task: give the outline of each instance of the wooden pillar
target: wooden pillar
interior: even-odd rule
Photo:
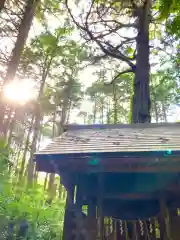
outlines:
[[[127,222],[128,235],[129,239],[132,240],[133,238],[133,223],[130,221]]]
[[[137,238],[138,240],[142,239],[141,228],[141,223],[138,219],[138,221],[136,221],[136,228]]]
[[[138,240],[138,236],[137,227],[137,223],[135,220],[133,223],[133,235],[132,239],[134,240]]]
[[[81,189],[80,182],[77,186],[76,193],[76,203],[75,201],[76,208],[76,221],[75,236],[74,240],[78,240],[82,238],[84,233],[85,236],[87,233],[87,231],[85,221],[85,215],[83,218],[82,208],[83,202]]]
[[[63,236],[63,240],[71,240],[72,236],[73,223],[72,218],[72,213],[71,208],[72,210],[72,206],[74,203],[74,185],[72,183],[68,183],[67,192],[66,205],[65,210],[64,223]]]
[[[166,205],[164,200],[162,198],[160,201],[160,215],[158,221],[159,221],[160,235],[160,240],[167,240],[168,232],[167,234],[166,218],[167,217],[166,210]]]
[[[103,207],[103,202],[104,186],[104,178],[103,173],[99,173],[98,176],[98,192],[97,196],[98,196],[97,202],[98,208],[99,226],[99,231],[100,237],[99,235],[99,240],[104,240],[104,224]]]
[[[88,225],[90,229],[89,233],[90,239],[94,240],[95,238],[96,240],[97,234],[97,226],[96,211],[96,207],[95,203],[92,198],[89,198],[88,201]]]
[[[170,210],[169,213],[170,230],[171,238],[173,240],[179,240],[180,238],[180,218],[177,213],[177,209],[172,209],[174,210]]]

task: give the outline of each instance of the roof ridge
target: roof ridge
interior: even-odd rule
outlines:
[[[175,127],[180,126],[180,122],[170,122],[168,123],[142,123],[124,124],[68,124],[64,126],[65,131],[79,130],[98,129],[111,129],[128,128],[151,128],[167,127],[167,126],[171,127]]]

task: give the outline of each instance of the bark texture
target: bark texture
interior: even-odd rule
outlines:
[[[139,122],[142,123],[146,122],[150,122],[151,118],[150,117],[150,99],[149,80],[150,82],[149,73],[150,69],[149,62],[149,38],[150,6],[151,8],[150,0],[147,0],[144,6],[138,9],[137,13],[138,21],[138,34],[136,43],[137,45],[137,50],[136,65],[134,82],[132,112],[132,122],[135,123]]]

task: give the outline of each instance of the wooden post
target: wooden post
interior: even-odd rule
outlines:
[[[171,239],[174,240],[179,240],[180,238],[180,218],[177,213],[177,209],[173,209],[169,211],[169,219],[170,225]]]
[[[111,235],[113,240],[116,239],[117,228],[116,227],[116,220],[114,219],[112,219],[112,234]]]
[[[133,223],[130,221],[127,222],[128,235],[129,239],[132,240],[133,236]]]
[[[136,228],[137,238],[140,239],[142,238],[141,233],[141,227],[140,222],[138,219],[136,222]]]
[[[160,215],[159,220],[160,236],[160,240],[167,240],[167,237],[168,233],[167,235],[166,220],[166,207],[165,202],[162,198],[160,201]]]
[[[77,216],[76,223],[75,235],[75,240],[77,240],[81,239],[82,235],[82,234],[86,234],[87,229],[84,228],[86,228],[85,225],[85,217],[83,217],[82,208],[82,203],[83,205],[82,198],[82,194],[80,184],[77,185],[76,196],[76,204],[75,202],[77,211],[76,218]]]
[[[72,204],[74,204],[74,186],[73,184],[69,182],[68,184],[67,193],[66,205],[65,210],[64,223],[63,236],[63,240],[71,240],[72,234],[72,228],[73,230],[72,222],[72,218],[71,214]]]
[[[96,206],[92,198],[89,198],[88,201],[88,224],[90,229],[89,233],[90,237],[90,239],[95,240],[97,236],[97,227],[96,212]]]
[[[99,230],[100,236],[99,240],[104,240],[104,224],[103,207],[103,201],[104,185],[104,178],[103,173],[99,173],[98,176],[98,192],[97,196],[98,196],[97,202],[98,208],[99,226]]]
[[[132,239],[134,240],[138,240],[137,226],[137,222],[135,221],[131,224],[133,224],[133,235]]]

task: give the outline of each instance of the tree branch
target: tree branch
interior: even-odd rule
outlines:
[[[115,81],[121,76],[127,73],[135,73],[136,68],[135,66],[132,70],[132,68],[124,70],[125,71],[120,72],[112,79],[110,83],[105,83],[105,85],[109,85],[114,83],[114,81]]]
[[[68,0],[65,0],[65,4],[69,14],[76,26],[82,30],[87,33],[90,39],[91,40],[96,42],[96,43],[99,47],[105,54],[117,59],[121,60],[125,62],[129,65],[132,70],[135,68],[135,64],[133,63],[132,62],[133,59],[131,59],[126,56],[119,51],[116,50],[113,46],[108,48],[105,47],[93,34],[89,28],[88,21],[92,11],[92,8],[95,2],[95,0],[92,0],[92,2],[88,12],[86,16],[84,26],[80,25],[79,22],[77,22],[72,13],[70,9],[68,4]]]

